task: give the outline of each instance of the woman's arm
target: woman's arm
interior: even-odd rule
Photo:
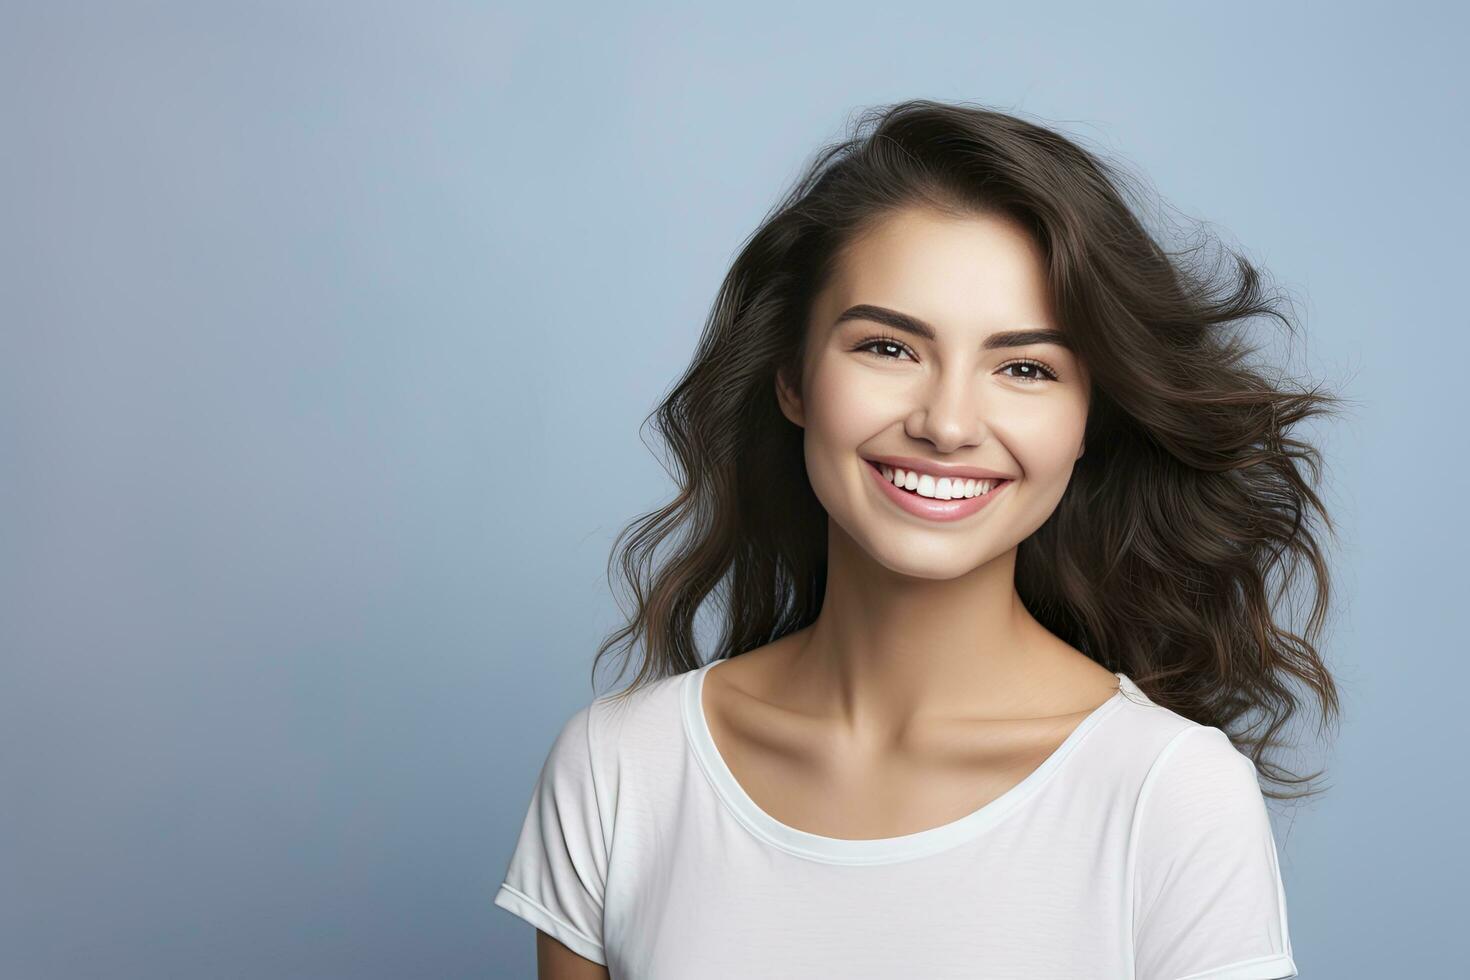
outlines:
[[[536,949],[538,969],[538,980],[609,980],[610,975],[607,968],[574,952],[552,936],[538,929],[536,933]]]

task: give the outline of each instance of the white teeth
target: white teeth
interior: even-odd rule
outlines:
[[[983,496],[1001,481],[960,478],[940,478],[879,464],[882,475],[896,486],[933,499],[958,499]]]

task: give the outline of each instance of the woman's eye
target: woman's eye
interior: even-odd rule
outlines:
[[[908,353],[907,348],[899,342],[885,338],[875,338],[864,342],[854,350],[869,351],[873,348],[879,348],[871,351],[874,355],[884,359],[899,360],[895,353]]]
[[[1003,366],[1000,370],[1004,371],[1014,368],[1026,368],[1026,373],[1009,375],[1010,377],[1030,383],[1045,380],[1057,381],[1059,377],[1049,367],[1039,361],[1027,360],[1011,362]]]

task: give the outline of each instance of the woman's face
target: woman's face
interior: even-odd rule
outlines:
[[[1064,344],[1042,337],[1005,338],[1004,334],[1065,331],[1051,316],[1041,249],[1020,226],[1005,217],[953,217],[913,208],[895,214],[849,245],[829,286],[813,302],[800,397],[777,381],[782,413],[804,429],[804,455],[810,483],[832,520],[878,562],[903,575],[933,579],[955,578],[1010,551],[1043,524],[1060,502],[1082,448],[1090,389],[1082,365]],[[924,497],[937,480],[925,480],[925,464],[975,467],[1009,478],[982,501]],[[915,493],[885,485],[869,459],[911,457],[918,474],[902,480]],[[951,497],[966,491],[950,482]]]

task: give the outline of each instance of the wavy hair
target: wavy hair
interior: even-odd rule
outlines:
[[[620,531],[613,548],[635,601],[626,622],[606,637],[593,660],[642,647],[635,679],[615,700],[653,681],[701,666],[694,635],[696,615],[711,597],[721,626],[712,660],[739,655],[813,623],[821,609],[826,579],[828,517],[807,480],[800,428],[781,415],[774,391],[777,371],[799,380],[811,302],[828,281],[844,246],[899,208],[924,207],[955,215],[1005,214],[1034,236],[1045,256],[1047,291],[1093,384],[1082,456],[1054,513],[1017,548],[1015,586],[1028,611],[1047,629],[1111,671],[1124,671],[1151,699],[1198,723],[1221,728],[1269,781],[1283,786],[1310,782],[1264,757],[1306,697],[1320,703],[1323,725],[1340,714],[1336,686],[1316,647],[1329,606],[1329,573],[1316,526],[1336,534],[1313,484],[1321,481],[1321,453],[1291,432],[1313,414],[1334,414],[1338,396],[1274,377],[1236,328],[1266,316],[1295,331],[1286,301],[1263,286],[1261,271],[1232,250],[1233,271],[1197,260],[1211,237],[1170,253],[1143,226],[1128,201],[1142,199],[1127,174],[1050,129],[982,106],[914,100],[862,111],[847,137],[820,150],[800,178],[745,242],[719,289],[690,365],[652,415],[676,462],[677,495]],[[1311,608],[1299,633],[1282,622],[1295,586],[1304,581]],[[1271,798],[1295,798],[1315,793],[1265,789]]]

